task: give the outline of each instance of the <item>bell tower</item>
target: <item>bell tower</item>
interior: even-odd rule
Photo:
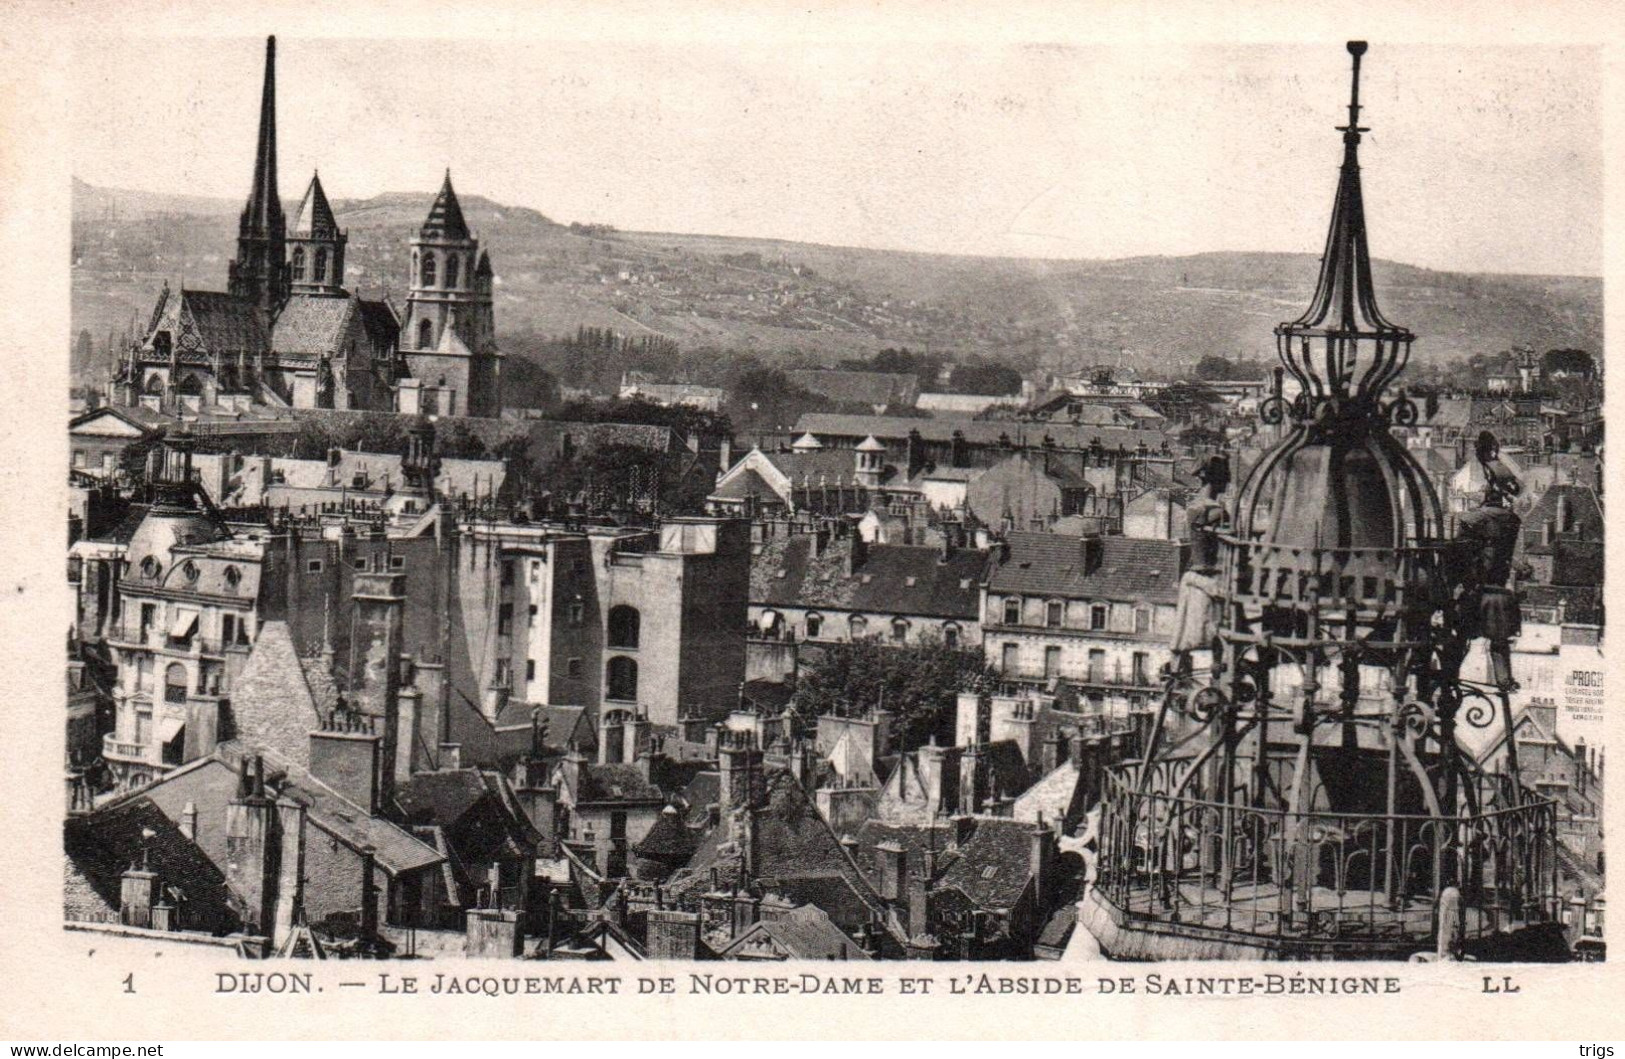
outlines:
[[[421,230],[412,239],[411,276],[401,335],[401,347],[410,369],[426,394],[433,393],[433,406],[418,410],[440,414],[494,417],[500,414],[500,355],[495,342],[493,302],[493,275],[489,259],[468,227],[448,172]]]
[[[344,256],[348,234],[339,229],[317,173],[311,180],[292,228],[288,235],[291,289],[294,293],[328,295],[343,295]]]
[[[265,68],[258,139],[251,191],[240,218],[237,254],[228,269],[228,291],[234,297],[253,302],[268,312],[276,312],[287,298],[288,274],[285,252],[286,224],[278,192],[275,111],[275,36],[267,38]]]

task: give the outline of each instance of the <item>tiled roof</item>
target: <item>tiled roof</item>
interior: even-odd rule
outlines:
[[[387,348],[395,345],[398,341],[400,323],[392,307],[386,302],[357,298],[354,302],[361,317],[362,326],[377,348]]]
[[[674,865],[681,865],[691,857],[698,845],[698,835],[684,823],[682,813],[669,805],[661,814],[645,836],[632,850],[636,855]]]
[[[1564,483],[1552,485],[1544,492],[1525,518],[1523,525],[1525,533],[1539,531],[1546,521],[1556,521],[1559,498],[1566,500],[1569,522],[1567,527],[1557,526],[1558,539],[1572,538],[1587,541],[1601,542],[1605,536],[1605,526],[1601,502],[1595,490],[1587,486]]]
[[[181,333],[175,337],[183,350],[194,335],[201,353],[234,356],[239,352],[251,355],[265,351],[271,346],[263,315],[253,303],[237,299],[226,293],[207,291],[183,290],[181,294]]]
[[[76,895],[69,889],[69,915],[119,910],[121,901],[121,875],[144,861],[163,886],[171,903],[179,895],[184,926],[226,933],[241,928],[241,920],[232,909],[225,876],[208,857],[149,797],[139,796],[82,816],[68,818],[64,825],[64,846],[71,867],[95,895]]]
[[[663,800],[663,793],[648,780],[636,765],[620,764],[588,764],[583,769],[583,785],[577,796],[577,803],[659,801]]]
[[[309,732],[320,724],[322,707],[313,694],[285,620],[268,620],[263,624],[241,672],[233,682],[230,709],[237,741],[246,748],[274,750],[293,762],[309,764]]]
[[[754,468],[747,468],[738,474],[731,477],[714,491],[712,495],[720,499],[730,499],[741,500],[753,496],[759,499],[775,498],[779,496]]]
[[[535,849],[536,837],[528,822],[512,809],[502,791],[503,779],[498,773],[471,768],[417,773],[396,788],[396,800],[413,826],[438,826],[443,830],[454,853],[464,865],[472,866],[500,858],[524,857]]]
[[[988,556],[975,550],[957,549],[943,562],[939,548],[902,545],[869,545],[863,562],[850,575],[846,569],[853,542],[850,537],[830,542],[821,556],[812,556],[814,539],[807,534],[769,541],[752,561],[750,602],[754,605],[828,608],[975,621],[980,615],[980,585]]]
[[[338,226],[318,175],[313,176],[293,223],[286,232],[290,236],[332,236],[338,234]]]
[[[978,907],[986,909],[1011,909],[1017,903],[1032,877],[1031,864],[1032,824],[1003,818],[974,817],[972,834],[959,845],[959,855],[942,875],[939,885],[958,889]]]
[[[866,960],[872,958],[837,927],[823,910],[814,905],[808,904],[796,908],[778,918],[761,920],[722,951],[724,958],[751,947],[753,938],[765,935],[786,958],[798,960]]]
[[[441,188],[421,229],[423,235],[442,237],[455,240],[465,240],[470,238],[470,233],[465,221],[458,199],[452,185],[448,168]]]
[[[910,875],[921,876],[924,872],[927,851],[934,852],[936,857],[935,873],[929,883],[941,875],[957,856],[954,846],[956,832],[953,823],[923,824],[898,824],[869,820],[862,824],[855,836],[857,844],[853,855],[873,885],[879,885],[879,867],[875,852],[876,847],[886,844],[896,845],[905,852],[905,869]]]
[[[693,776],[690,781],[681,791],[679,797],[682,803],[687,809],[685,820],[690,826],[697,826],[705,822],[708,812],[708,806],[719,803],[720,795],[720,777],[716,771],[702,771]]]
[[[872,435],[890,446],[904,442],[911,430],[918,430],[924,441],[948,444],[957,429],[969,444],[994,447],[1006,439],[1012,444],[1040,445],[1048,435],[1059,448],[1088,448],[1096,441],[1108,449],[1122,445],[1133,450],[1142,441],[1153,447],[1160,446],[1166,435],[1159,430],[1140,430],[1118,427],[946,418],[921,419],[893,416],[869,416],[826,413],[803,413],[793,428],[795,434],[810,433],[821,440],[826,438],[859,439]]]
[[[989,575],[989,591],[1067,598],[1172,604],[1176,601],[1181,569],[1180,547],[1177,542],[1109,536],[1088,540],[1043,533],[1013,532],[1008,535],[1009,557],[1003,561],[995,560]],[[1086,562],[1086,550],[1091,544],[1099,549],[1099,562],[1091,567]]]
[[[784,373],[792,385],[835,401],[872,405],[884,405],[909,401],[919,390],[918,377],[912,374],[820,369],[816,370],[791,370]]]
[[[148,504],[133,503],[128,508],[122,518],[113,526],[90,540],[96,543],[128,544],[140,526],[150,508]]]
[[[1555,608],[1561,603],[1564,609],[1564,622],[1597,625],[1602,619],[1603,589],[1600,580],[1592,585],[1549,585],[1527,584],[1521,586],[1520,590],[1527,608]]]
[[[272,329],[271,348],[274,353],[307,356],[336,353],[342,349],[345,331],[356,312],[354,299],[348,295],[335,296],[296,294],[291,296],[282,311],[277,317]]]
[[[838,480],[850,482],[855,474],[856,465],[853,451],[840,449],[815,449],[813,450],[763,453],[778,470],[791,480],[792,487],[807,485],[816,487],[825,482],[834,485]]]

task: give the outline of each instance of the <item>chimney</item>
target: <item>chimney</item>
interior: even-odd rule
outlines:
[[[342,707],[330,712],[318,729],[309,733],[309,770],[312,776],[373,816],[378,815],[380,806],[381,741],[372,718]]]
[[[185,838],[195,842],[197,838],[197,809],[195,803],[189,800],[185,804],[182,814],[180,829]]]
[[[656,960],[696,960],[700,951],[700,914],[673,910],[656,909],[648,912],[646,918],[646,950],[648,958]]]
[[[246,758],[240,765],[239,796],[226,805],[226,879],[232,908],[239,914],[247,934],[269,934],[274,925],[279,866],[280,842],[276,806],[265,787],[263,758],[255,756],[250,773]]]
[[[1103,558],[1104,546],[1103,537],[1097,533],[1084,537],[1082,543],[1083,575],[1089,575],[1099,569]]]
[[[400,718],[399,714],[400,666],[403,625],[405,574],[384,572],[356,573],[353,578],[349,701],[356,712],[373,719],[373,729],[380,738],[379,751],[381,762],[377,805],[388,806],[393,802]]]
[[[755,807],[762,792],[762,755],[750,731],[731,731],[724,728],[719,731],[719,801],[721,813],[725,819],[735,810]]]
[[[624,730],[623,763],[635,764],[642,760],[647,760],[646,755],[651,749],[651,725],[646,716],[636,715],[627,722]]]
[[[145,929],[153,926],[153,907],[159,896],[158,876],[144,866],[133,867],[121,874],[120,901],[120,921],[123,925]]]
[[[912,480],[924,469],[925,459],[923,438],[918,428],[910,428],[906,438],[906,447],[907,477]]]
[[[928,744],[920,747],[916,754],[916,763],[921,784],[925,792],[927,812],[933,816],[950,811],[951,807],[944,801],[944,769],[947,750],[937,745],[934,735]]]
[[[978,746],[971,746],[963,749],[960,760],[959,811],[963,813],[976,814],[982,812],[985,793],[982,786],[981,752]]]
[[[1568,533],[1572,528],[1570,521],[1570,513],[1569,498],[1566,490],[1559,490],[1556,502],[1556,531],[1560,534]]]
[[[879,878],[878,895],[887,902],[897,903],[907,899],[907,856],[905,850],[893,841],[875,846],[875,857]]]
[[[968,456],[966,440],[962,430],[956,429],[951,436],[950,447],[950,462],[952,467],[961,468],[968,466]]]
[[[1049,775],[1060,765],[1060,754],[1061,738],[1059,732],[1053,729],[1043,738],[1041,762],[1042,775]]]
[[[582,774],[587,762],[585,755],[581,753],[577,745],[572,740],[561,762],[561,774],[565,785],[569,790],[572,796],[579,797],[582,779]]]
[[[813,790],[816,777],[816,764],[812,746],[805,739],[795,738],[791,742],[789,754],[789,764],[792,775],[802,789],[809,792]]]
[[[624,723],[625,711],[611,709],[605,711],[600,718],[597,763],[602,764],[621,763],[624,759],[625,728]]]
[[[868,544],[863,538],[861,533],[854,529],[850,536],[850,547],[847,557],[847,566],[846,573],[850,576],[855,576],[861,569],[867,559]]]

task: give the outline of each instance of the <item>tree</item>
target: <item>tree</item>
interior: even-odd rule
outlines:
[[[883,707],[897,716],[897,751],[908,752],[927,742],[933,736],[951,740],[957,694],[963,691],[985,692],[998,679],[978,649],[955,649],[938,640],[926,640],[915,646],[891,646],[874,637],[826,647],[802,669],[795,694],[795,705],[805,715],[849,715]]]
[[[1542,358],[1541,367],[1542,374],[1548,377],[1558,373],[1578,376],[1590,379],[1596,371],[1593,356],[1584,350],[1572,348],[1550,349]]]
[[[1019,394],[1022,388],[1022,377],[1020,372],[1002,363],[980,362],[961,365],[953,370],[950,380],[950,387],[955,393],[999,396]]]

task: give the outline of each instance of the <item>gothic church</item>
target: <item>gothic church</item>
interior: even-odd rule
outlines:
[[[179,415],[247,411],[250,407],[360,409],[418,414],[496,417],[501,411],[500,353],[495,342],[491,263],[467,225],[448,173],[421,229],[412,239],[411,274],[404,315],[387,301],[365,299],[343,287],[347,233],[339,228],[318,175],[313,177],[290,228],[278,194],[275,113],[275,37],[268,38],[256,158],[251,190],[240,220],[236,259],[229,264],[227,292],[162,289],[143,336],[132,345],[114,383],[114,403]]]

